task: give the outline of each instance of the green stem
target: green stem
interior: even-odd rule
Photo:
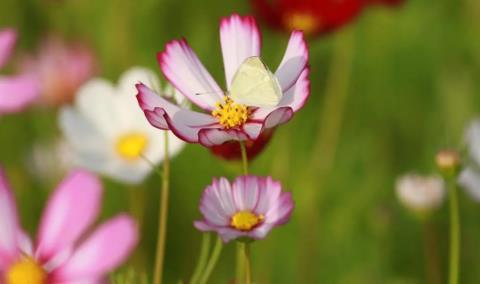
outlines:
[[[458,284],[459,274],[460,238],[460,229],[458,197],[457,188],[455,179],[449,179],[449,194],[450,228],[450,253],[449,276],[449,284]]]
[[[210,246],[211,238],[209,233],[204,233],[202,237],[202,241],[200,255],[195,269],[191,279],[190,284],[197,284],[201,275],[202,271],[204,271],[208,258],[208,254],[210,249]]]
[[[239,144],[240,144],[242,159],[242,167],[243,175],[248,175],[248,160],[246,148],[245,143],[244,141],[240,141]]]
[[[222,251],[223,243],[220,237],[218,237],[214,248],[210,258],[208,262],[204,273],[200,279],[199,283],[202,284],[206,284],[219,258],[221,251]]]
[[[245,243],[244,247],[243,245],[244,251],[245,269],[245,282],[246,284],[250,284],[252,283],[251,278],[251,266],[250,249],[250,245],[249,243]]]
[[[168,208],[169,190],[169,152],[168,133],[166,130],[164,133],[164,155],[162,179],[162,187],[160,204],[159,213],[158,236],[157,242],[156,257],[154,273],[154,284],[161,284],[163,277],[163,268],[165,252],[166,235],[167,225]]]
[[[236,277],[237,283],[244,283],[245,279],[244,278],[246,271],[245,263],[246,263],[244,250],[245,252],[245,243],[241,242],[237,242],[236,253]],[[246,148],[245,143],[244,141],[239,141],[241,151],[242,159],[242,174],[244,175],[248,175],[248,160]]]

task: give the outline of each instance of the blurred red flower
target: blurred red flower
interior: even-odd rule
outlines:
[[[373,5],[379,5],[396,6],[402,4],[405,0],[250,0],[252,6],[258,16],[271,26],[277,29],[289,32],[293,30],[303,30],[306,35],[323,35],[335,30],[351,22],[357,18],[365,7]]]
[[[260,135],[256,140],[249,140],[245,141],[245,144],[247,152],[247,156],[248,160],[252,160],[258,156],[262,152],[269,142],[273,135],[275,128],[271,129],[267,129],[263,132]],[[223,144],[209,147],[210,151],[215,155],[226,160],[242,160],[241,150],[239,142],[235,141],[228,141]]]

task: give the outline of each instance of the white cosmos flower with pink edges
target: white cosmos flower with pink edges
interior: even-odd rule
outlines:
[[[114,217],[98,227],[89,237],[85,238],[86,231],[93,223],[98,215],[101,203],[102,186],[100,182],[93,174],[80,170],[74,171],[64,179],[50,198],[41,220],[36,241],[34,245],[21,228],[12,192],[2,169],[0,167],[0,283],[9,284],[66,284],[95,284],[103,283],[109,272],[121,264],[128,256],[135,246],[138,238],[136,226],[131,218],[123,213]]]
[[[221,144],[227,141],[235,140],[240,141],[257,139],[263,130],[277,126],[290,120],[295,112],[302,108],[308,98],[310,90],[308,59],[308,50],[302,31],[292,31],[285,54],[278,68],[274,73],[282,92],[282,96],[277,106],[267,107],[260,107],[236,104],[228,95],[234,75],[241,65],[247,58],[260,56],[261,42],[261,36],[256,23],[253,17],[243,17],[236,14],[221,20],[220,31],[220,36],[225,72],[227,91],[223,91],[200,61],[185,39],[172,41],[166,44],[165,50],[157,55],[161,70],[170,83],[192,102],[208,113],[197,112],[182,108],[162,98],[144,84],[138,84],[138,101],[148,120],[154,127],[165,130],[170,130],[177,136],[188,143],[200,143],[207,147]],[[232,127],[226,127],[214,113],[227,106],[246,110],[247,115]]]
[[[25,74],[10,76],[0,76],[0,115],[10,113],[18,112],[22,110],[37,98],[39,94],[39,85],[34,76],[25,73]],[[17,38],[17,33],[12,29],[7,28],[7,29],[0,30],[0,68],[4,67],[10,58]]]
[[[204,218],[204,220],[194,222],[195,227],[202,231],[214,231],[218,233],[224,242],[228,242],[234,239],[242,238],[253,239],[263,239],[270,232],[272,228],[282,225],[288,222],[294,208],[294,204],[290,192],[283,192],[281,182],[273,181],[271,177],[239,176],[231,184],[226,178],[214,179],[212,184],[205,189],[200,202],[200,210]]]

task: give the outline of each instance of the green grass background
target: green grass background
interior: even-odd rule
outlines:
[[[436,151],[444,147],[461,147],[464,127],[480,110],[480,3],[476,0],[419,1],[407,1],[401,9],[367,8],[360,18],[348,27],[326,37],[309,39],[312,89],[309,101],[290,123],[280,127],[265,152],[251,164],[251,172],[258,175],[272,175],[293,192],[297,207],[289,224],[273,231],[268,238],[253,245],[253,270],[256,283],[426,283],[423,227],[397,203],[394,192],[394,183],[397,176],[408,171],[435,172],[433,160]],[[247,1],[147,0],[136,1],[120,0],[85,1],[2,0],[0,4],[0,27],[13,26],[20,31],[19,49],[33,50],[44,35],[55,32],[69,39],[83,39],[97,51],[104,77],[114,80],[131,65],[143,65],[159,72],[155,56],[168,40],[185,36],[213,76],[223,83],[223,72],[218,33],[219,18],[235,12],[251,14]],[[172,162],[171,201],[165,273],[166,284],[189,278],[199,250],[201,234],[193,228],[192,221],[199,217],[198,202],[202,189],[216,176],[235,177],[240,171],[240,165],[219,160],[199,145],[189,145]],[[3,117],[0,121],[0,162],[5,167],[14,186],[24,225],[29,232],[35,232],[44,202],[55,183],[42,181],[28,173],[25,158],[33,142],[49,142],[58,134],[55,109],[36,109],[27,113]],[[325,91],[335,40],[352,35],[353,59],[343,120],[332,170],[321,183],[317,183],[318,173],[305,174],[310,166],[311,153],[318,143],[316,134],[325,103]],[[133,190],[146,196],[141,246],[128,265],[150,274],[153,267],[160,179],[153,174],[145,184],[133,189],[106,179],[102,219],[121,211],[129,211],[129,199]],[[480,283],[480,207],[461,192],[462,247],[461,252],[461,283]],[[437,246],[442,279],[446,279],[448,248],[448,211],[445,205],[431,221]],[[268,65],[277,66],[289,37],[261,25],[264,41],[262,52]],[[234,243],[226,246],[210,283],[226,283],[234,278]]]

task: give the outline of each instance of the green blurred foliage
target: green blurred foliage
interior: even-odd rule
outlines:
[[[279,128],[267,149],[251,166],[251,172],[260,175],[272,175],[293,192],[298,208],[288,226],[274,230],[266,240],[253,244],[253,271],[258,283],[305,283],[305,279],[312,283],[426,283],[424,245],[424,229],[396,201],[393,188],[396,176],[409,171],[434,172],[434,152],[444,147],[461,147],[464,126],[480,111],[480,5],[477,0],[443,1],[409,1],[400,9],[370,8],[353,24],[335,34],[310,39],[312,94],[306,106],[290,123]],[[0,4],[0,26],[14,26],[20,31],[19,49],[34,50],[41,38],[50,33],[60,34],[69,39],[82,39],[94,48],[99,58],[103,77],[114,80],[129,66],[142,65],[159,71],[155,56],[169,39],[185,37],[214,76],[224,83],[218,33],[219,18],[233,12],[250,13],[247,1],[146,0],[140,1],[116,0],[93,1],[67,0],[3,0]],[[191,226],[194,219],[199,218],[198,201],[202,190],[214,176],[235,177],[240,171],[240,165],[219,160],[199,145],[188,145],[184,151],[172,161],[171,199],[165,274],[167,284],[188,278],[193,270],[202,235]],[[5,166],[15,188],[23,223],[29,232],[34,232],[45,200],[57,181],[46,182],[32,176],[27,170],[27,155],[33,143],[53,140],[58,134],[55,109],[38,109],[0,119],[0,162]],[[353,60],[343,121],[333,167],[321,185],[317,187],[316,175],[304,175],[305,168],[309,166],[313,148],[317,145],[316,134],[325,103],[324,96],[335,41],[347,33],[353,33]],[[136,269],[138,274],[150,273],[153,268],[160,180],[155,174],[139,188],[130,188],[106,179],[103,218],[131,209],[128,201],[132,195],[144,201],[141,245],[127,266]],[[480,278],[478,247],[480,240],[480,207],[462,193],[461,200],[462,240],[461,283],[478,283]],[[448,228],[447,209],[445,205],[430,223],[436,241],[442,278],[446,279]],[[289,36],[261,27],[264,36],[263,57],[270,66],[277,66]],[[234,275],[234,244],[228,244],[213,275],[212,283],[227,283]],[[312,196],[316,198],[307,203],[314,205],[305,219],[304,201]],[[304,240],[312,229],[314,246]]]

